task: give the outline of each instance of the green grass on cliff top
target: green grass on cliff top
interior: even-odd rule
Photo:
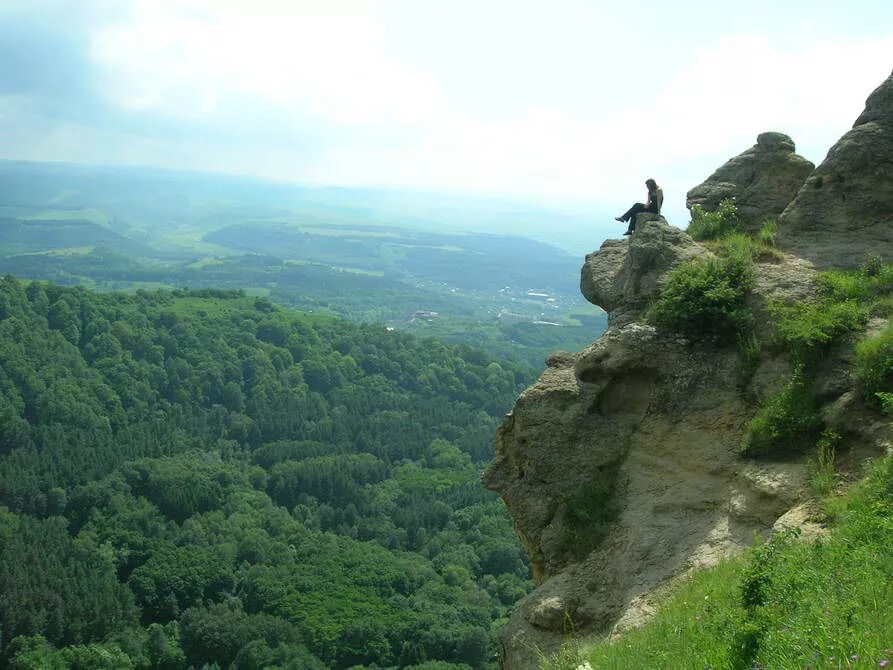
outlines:
[[[886,458],[869,465],[869,476],[846,496],[826,500],[826,507],[833,520],[831,536],[817,541],[799,541],[785,534],[713,569],[693,574],[665,603],[651,623],[614,641],[589,647],[570,646],[542,666],[549,670],[575,669],[586,660],[594,670],[644,668],[736,670],[750,668],[773,670],[836,668],[893,668],[893,459]]]

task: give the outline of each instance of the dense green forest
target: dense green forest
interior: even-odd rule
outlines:
[[[487,668],[495,663],[495,635],[513,604],[531,587],[524,557],[501,502],[477,481],[499,420],[534,372],[521,364],[493,361],[477,349],[282,309],[266,299],[226,290],[137,291],[131,294],[104,293],[4,277],[0,289],[0,664],[13,669],[80,668]]]

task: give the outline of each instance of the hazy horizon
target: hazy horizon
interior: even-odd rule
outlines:
[[[643,198],[643,179],[654,176],[667,192],[666,216],[677,225],[685,224],[684,194],[726,160],[753,145],[758,133],[775,129],[793,136],[799,152],[817,164],[862,110],[865,98],[891,71],[893,7],[881,2],[861,2],[861,12],[844,5],[752,2],[746,15],[715,3],[625,3],[622,8],[578,0],[554,3],[460,2],[446,6],[397,0],[313,3],[270,0],[251,4],[197,0],[162,2],[93,0],[28,2],[13,0],[0,6],[0,159],[134,166],[237,175],[314,187],[361,187],[490,198],[605,216]]]

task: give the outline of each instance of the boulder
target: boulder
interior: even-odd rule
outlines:
[[[581,270],[581,292],[588,301],[604,309],[614,320],[621,314],[630,314],[641,308],[656,294],[660,279],[671,269],[683,261],[710,253],[681,230],[669,225],[663,217],[639,222],[633,235],[626,239],[607,239],[598,251],[588,255]]]
[[[864,262],[867,254],[876,254],[887,262],[893,261],[893,74],[867,98],[866,107],[853,126],[830,150],[826,158],[807,180],[781,217],[781,225],[776,239],[778,246],[810,261],[818,268],[840,267],[853,268]]]
[[[713,173],[706,181],[687,192],[686,206],[690,209],[696,204],[709,211],[715,210],[723,199],[734,198],[738,209],[740,225],[745,230],[756,231],[766,218],[777,218],[793,199],[814,167],[812,163],[796,153],[793,140],[787,135],[777,132],[764,132],[758,136],[756,145],[728,161]]]

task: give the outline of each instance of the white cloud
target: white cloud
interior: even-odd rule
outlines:
[[[436,44],[425,49],[425,30],[438,32],[430,16],[422,29],[419,8],[402,27],[413,39],[395,40],[394,12],[401,8],[389,0],[132,0],[83,0],[92,17],[106,17],[91,30],[92,57],[101,74],[98,87],[116,110],[141,118],[139,130],[122,126],[94,132],[93,152],[121,160],[132,146],[130,163],[150,158],[154,164],[234,171],[316,182],[414,186],[509,193],[531,197],[573,197],[614,203],[641,196],[643,178],[655,177],[680,209],[684,192],[729,158],[754,143],[757,133],[771,129],[791,133],[802,153],[815,162],[853,122],[869,92],[889,74],[893,37],[828,37],[799,27],[764,35],[748,33],[685,41],[671,34],[638,44],[630,55],[619,49],[623,29],[584,3],[560,3],[548,28],[541,4],[528,2],[504,23],[501,15],[516,6],[505,3],[476,12],[474,3],[460,3],[437,15],[454,37],[428,33]],[[465,53],[459,31],[466,22],[474,28],[474,47]],[[78,160],[78,145],[69,131],[67,159]],[[229,130],[194,138],[188,131],[201,128]],[[165,134],[172,128],[181,129],[182,143]],[[633,81],[639,93],[617,94]],[[32,141],[46,154],[45,140]]]
[[[460,187],[487,187],[505,191],[547,195],[588,196],[597,200],[617,199],[617,193],[640,192],[642,179],[652,175],[683,193],[727,159],[753,144],[759,132],[775,129],[792,135],[801,151],[808,149],[812,160],[819,162],[830,145],[851,126],[869,93],[890,73],[889,54],[893,53],[893,39],[823,42],[806,49],[776,45],[756,35],[729,36],[694,53],[686,66],[674,73],[655,72],[656,90],[594,118],[581,117],[572,109],[530,109],[496,123],[485,123],[458,115],[450,118],[425,141],[401,157],[409,172]],[[675,174],[688,181],[678,183]]]
[[[255,100],[258,106],[273,105],[292,110],[299,117],[352,125],[417,124],[432,116],[443,104],[438,88],[428,77],[390,55],[372,3],[359,1],[295,2],[213,2],[206,0],[173,3],[144,0],[136,3],[127,21],[104,28],[94,36],[94,58],[106,70],[109,96],[124,108],[153,111],[171,116],[198,119],[217,113],[220,102],[231,95]]]

